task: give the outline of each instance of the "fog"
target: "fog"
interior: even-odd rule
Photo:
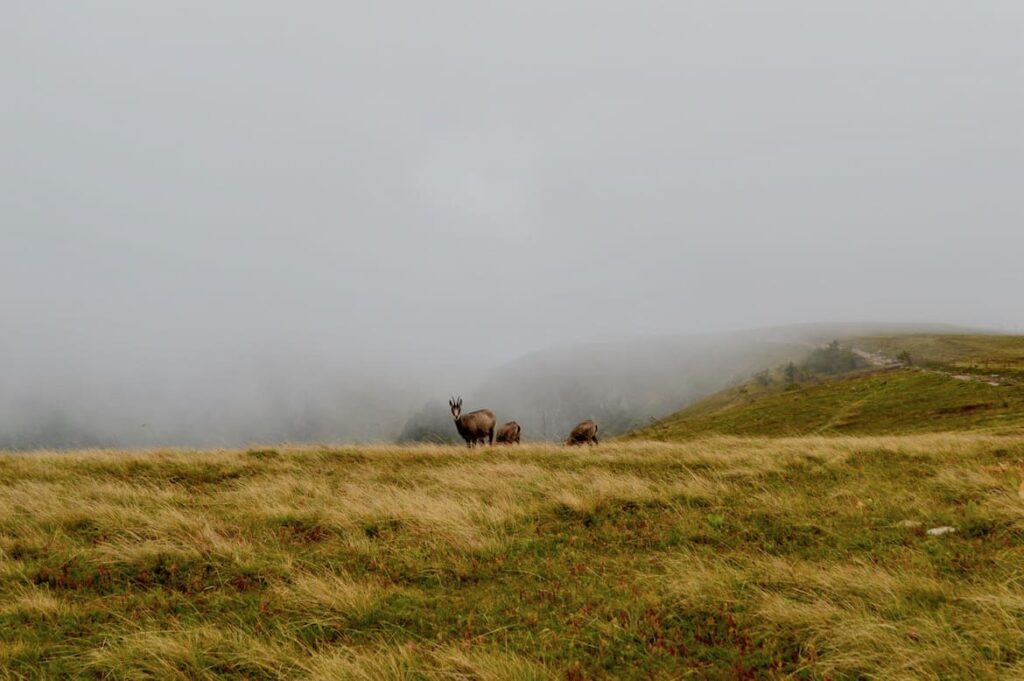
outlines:
[[[412,413],[461,392],[499,403],[521,357],[550,352],[585,377],[593,343],[605,348],[593,371],[604,383],[574,383],[596,400],[646,405],[630,418],[669,408],[627,385],[658,372],[659,358],[675,362],[673,399],[687,399],[733,380],[745,362],[709,363],[676,340],[807,321],[938,322],[1015,331],[1024,329],[1022,195],[1024,172],[1024,6],[1016,2],[701,3],[619,2],[499,3],[442,1],[430,3],[4,2],[0,45],[0,446],[198,445],[287,440],[370,440],[395,438]],[[561,363],[529,391],[565,394]],[[663,354],[623,349],[636,341],[666,348]],[[690,372],[701,365],[717,367],[711,379]],[[634,371],[638,354],[656,367]]]

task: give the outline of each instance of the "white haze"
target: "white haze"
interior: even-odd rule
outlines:
[[[1017,2],[717,2],[145,3],[4,1],[0,28],[0,444],[212,444],[285,439],[373,439],[392,436],[411,411],[454,392],[475,390],[505,362],[538,349],[584,341],[718,332],[786,323],[845,320],[940,322],[1014,330],[1024,329],[1024,205],[1024,6]]]

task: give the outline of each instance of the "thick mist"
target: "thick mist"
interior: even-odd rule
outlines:
[[[446,1],[431,3],[128,3],[6,2],[0,38],[0,446],[203,445],[285,440],[371,440],[398,437],[413,416],[459,392],[547,422],[531,433],[550,438],[578,411],[643,419],[732,380],[766,351],[745,346],[710,357],[689,340],[637,351],[635,345],[784,324],[829,321],[938,322],[1010,330],[1024,329],[1020,177],[1024,177],[1024,7],[1015,2],[957,3],[484,3]]]

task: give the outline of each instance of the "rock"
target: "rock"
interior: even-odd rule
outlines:
[[[911,529],[920,527],[923,524],[919,521],[911,520],[905,520],[898,522],[896,526],[904,528]]]
[[[956,532],[956,528],[949,526],[942,526],[927,530],[927,534],[931,536],[940,536],[951,533]]]

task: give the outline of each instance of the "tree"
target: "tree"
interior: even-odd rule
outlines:
[[[795,364],[791,360],[786,366],[784,370],[784,375],[788,383],[794,383],[798,380],[799,376],[799,370]]]
[[[836,339],[823,348],[818,348],[811,352],[803,363],[803,369],[810,374],[818,374],[833,375],[849,372],[863,365],[863,360],[850,350],[842,348]]]

